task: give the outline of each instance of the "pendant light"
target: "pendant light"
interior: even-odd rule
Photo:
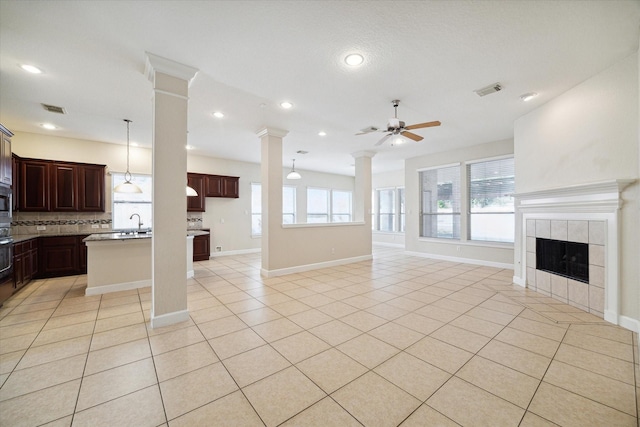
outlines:
[[[186,188],[186,194],[189,198],[190,197],[198,196],[198,194],[195,189],[187,185]]]
[[[114,188],[114,192],[119,193],[142,193],[142,190],[135,184],[131,182],[131,174],[129,170],[129,150],[130,146],[129,135],[129,129],[131,121],[132,120],[126,119],[123,120],[127,123],[127,166],[125,174],[125,182],[118,185]]]
[[[301,179],[301,175],[296,171],[295,170],[295,159],[293,159],[293,162],[292,169],[288,174],[286,178],[294,180]]]

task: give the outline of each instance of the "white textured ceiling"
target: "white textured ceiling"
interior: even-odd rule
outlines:
[[[285,165],[295,156],[297,168],[353,175],[351,152],[375,149],[374,172],[401,169],[405,158],[512,137],[514,120],[638,50],[640,1],[105,1],[40,1],[0,0],[0,122],[14,130],[117,143],[127,139],[123,118],[132,119],[131,140],[151,146],[151,84],[144,75],[145,51],[200,69],[190,88],[188,143],[195,147],[194,153],[259,163],[261,155],[256,131],[264,125],[289,130],[283,149]],[[373,146],[383,134],[353,135],[367,126],[383,127],[393,114],[391,99],[400,99],[399,118],[410,124],[440,119],[442,127],[415,130],[426,139],[418,143],[411,141],[399,146]],[[352,70],[343,63],[345,54],[358,51],[366,58],[363,66]],[[472,91],[499,81],[505,90],[482,98]],[[42,75],[28,75],[17,66],[26,62],[45,70]],[[40,103],[62,106],[68,111],[64,116],[46,112]],[[527,92],[538,92],[540,96],[525,104],[518,97]],[[286,111],[277,106],[284,99],[294,102],[294,108]],[[40,125],[45,122],[55,123],[60,129],[46,132]],[[226,113],[222,120],[210,116],[216,110]],[[299,150],[309,151],[305,156],[294,154]],[[321,130],[328,133],[324,138],[316,134]]]

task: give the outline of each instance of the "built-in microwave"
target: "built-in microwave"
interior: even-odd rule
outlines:
[[[10,186],[0,185],[0,226],[10,226],[11,221],[12,217],[12,192]]]

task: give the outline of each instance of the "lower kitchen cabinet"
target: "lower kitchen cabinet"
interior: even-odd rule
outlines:
[[[46,278],[80,274],[86,273],[86,249],[82,240],[88,235],[72,236],[43,236],[39,237],[39,270],[38,277]]]
[[[36,237],[22,242],[16,243],[14,246],[13,262],[14,274],[14,288],[19,289],[30,282],[34,278],[38,277],[38,241]]]
[[[208,235],[195,236],[193,242],[193,261],[200,261],[209,260],[210,256],[210,234],[206,234]],[[209,232],[209,229],[203,229],[203,231]]]

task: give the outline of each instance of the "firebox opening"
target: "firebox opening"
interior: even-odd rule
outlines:
[[[540,238],[536,238],[536,269],[545,271],[583,282],[589,283],[589,245],[585,243],[562,241]]]

